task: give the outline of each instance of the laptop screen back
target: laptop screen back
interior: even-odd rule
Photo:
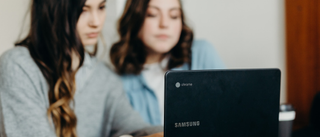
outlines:
[[[194,71],[168,71],[165,76],[165,110],[164,133],[165,137],[259,137],[274,137],[278,136],[278,121],[279,107],[280,85],[280,70],[276,69],[258,69],[254,70],[216,70]]]

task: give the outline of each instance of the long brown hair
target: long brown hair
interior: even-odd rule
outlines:
[[[59,137],[77,137],[76,131],[77,119],[73,109],[69,104],[74,102],[73,98],[75,90],[75,74],[77,70],[72,70],[72,54],[75,54],[80,57],[80,63],[78,68],[83,64],[84,54],[84,48],[78,35],[76,29],[76,25],[86,0],[33,0],[31,8],[31,24],[29,32],[26,38],[16,43],[15,46],[24,46],[28,48],[31,56],[38,66],[39,67],[49,86],[49,92],[48,96],[50,105],[47,111],[49,122],[52,119],[55,129],[56,135]]]
[[[115,68],[116,72],[121,75],[128,74],[138,74],[142,71],[144,62],[145,64],[147,53],[145,47],[142,41],[138,38],[138,34],[144,22],[146,15],[146,13],[150,0],[127,0],[126,6],[121,18],[118,23],[118,32],[121,39],[111,47],[110,53],[110,57],[111,61]],[[193,32],[190,28],[186,23],[184,13],[181,6],[182,31],[178,42],[169,52],[170,57],[168,62],[167,69],[171,69],[182,65],[185,63],[191,64],[191,47],[193,39]]]

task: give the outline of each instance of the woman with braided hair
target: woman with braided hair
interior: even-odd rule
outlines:
[[[121,85],[115,74],[95,58],[93,53],[86,52],[84,46],[97,44],[97,40],[103,26],[106,14],[105,10],[106,0],[33,0],[31,10],[31,24],[29,33],[26,38],[16,43],[17,46],[3,54],[0,58],[0,116],[4,119],[0,120],[1,136],[18,137],[114,137],[128,133],[132,133],[136,135],[140,133],[150,134],[156,132],[161,132],[162,128],[151,127],[140,118],[139,114],[133,111],[122,90]],[[150,137],[162,136],[159,134],[155,134]]]

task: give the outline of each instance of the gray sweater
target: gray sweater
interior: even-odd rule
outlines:
[[[139,130],[143,134],[148,134],[162,131],[162,127],[148,128],[150,126],[142,121],[138,113],[134,111],[128,101],[117,76],[102,63],[98,61],[95,57],[90,57],[87,53],[83,65],[76,74],[76,91],[74,99],[75,103],[74,111],[77,117],[77,133],[79,137],[113,137]],[[5,134],[9,137],[55,137],[53,125],[50,125],[46,113],[49,106],[48,95],[48,86],[46,80],[40,70],[31,57],[27,48],[23,47],[16,47],[3,54],[0,58],[0,136],[4,136]]]

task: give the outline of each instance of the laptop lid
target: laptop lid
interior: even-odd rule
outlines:
[[[279,69],[243,69],[239,70],[211,70],[189,71],[168,71],[165,76],[165,94],[164,137],[259,137],[274,137],[278,136],[278,122],[280,91],[280,77],[281,73]]]

